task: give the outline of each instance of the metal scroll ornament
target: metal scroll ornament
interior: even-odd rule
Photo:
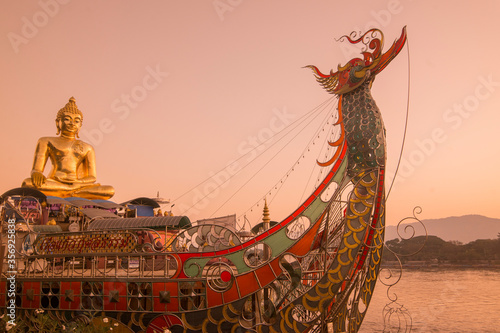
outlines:
[[[399,266],[394,269],[390,268],[383,269],[379,278],[380,282],[387,287],[387,297],[389,301],[384,307],[383,311],[384,325],[384,332],[390,332],[395,330],[398,332],[411,332],[412,326],[412,318],[410,312],[403,305],[398,302],[398,297],[396,293],[392,292],[392,287],[394,286],[401,280],[403,272],[403,267],[400,257],[412,256],[420,252],[425,244],[428,235],[427,230],[423,222],[416,216],[422,212],[422,208],[418,206],[413,209],[413,216],[402,219],[397,226],[397,233],[400,238],[404,240],[411,240],[415,235],[415,229],[412,224],[408,224],[402,229],[403,222],[416,221],[422,226],[425,234],[425,240],[419,249],[409,254],[404,254],[398,253],[385,243],[384,249],[393,254],[397,260]]]
[[[195,226],[184,231],[179,234],[172,243],[172,247],[175,252],[204,252],[220,250],[232,247],[240,244],[240,240],[236,234],[230,230],[224,227],[215,225],[202,225],[198,226]]]

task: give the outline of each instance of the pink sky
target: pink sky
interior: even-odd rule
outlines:
[[[409,83],[410,87],[409,124],[400,172],[388,200],[387,221],[391,225],[411,214],[414,205],[423,207],[422,219],[477,214],[500,218],[497,170],[500,160],[495,136],[498,131],[500,96],[500,70],[497,63],[500,2],[480,0],[472,2],[411,0],[341,2],[337,1],[255,1],[233,0],[184,1],[93,1],[42,0],[29,2],[13,1],[3,2],[0,24],[2,62],[1,67],[0,130],[2,141],[0,193],[19,186],[29,176],[36,142],[39,137],[55,135],[55,114],[73,95],[84,116],[82,139],[93,144],[97,154],[98,182],[115,186],[117,194],[112,200],[120,202],[139,196],[160,196],[174,200],[238,158],[241,164],[250,157],[242,155],[251,145],[302,116],[331,97],[316,83],[311,72],[301,67],[312,64],[327,72],[354,55],[337,38],[352,31],[376,27],[383,29],[387,49],[406,24],[409,44],[377,78],[371,91],[383,115],[388,137],[388,171],[393,174],[397,163],[402,140]],[[187,213],[192,219],[233,214],[260,214],[262,206],[252,208],[290,168],[300,155],[315,128],[303,133],[230,201],[222,206],[263,164],[246,169],[211,196]],[[307,154],[302,164],[309,168],[301,171],[270,205],[272,220],[281,220],[301,202],[308,177],[318,155]],[[197,201],[197,194],[205,192],[205,183],[175,202],[174,213],[178,214]],[[408,84],[408,66],[412,77]]]

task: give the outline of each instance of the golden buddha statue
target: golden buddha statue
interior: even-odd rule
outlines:
[[[56,119],[57,137],[42,137],[38,141],[35,153],[31,177],[24,180],[22,186],[34,188],[46,194],[61,197],[80,197],[90,199],[110,199],[114,194],[114,187],[96,183],[95,151],[91,145],[77,139],[79,131],[82,125],[83,115],[76,105],[74,97],[71,97],[65,107],[59,110]],[[48,177],[44,176],[43,172],[48,159],[51,161],[53,168]]]

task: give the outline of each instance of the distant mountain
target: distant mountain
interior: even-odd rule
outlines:
[[[446,241],[458,241],[465,244],[478,239],[496,239],[500,231],[500,219],[490,218],[479,215],[465,215],[467,216],[421,220],[427,230],[428,235],[436,236]],[[411,236],[411,226],[415,227],[415,235],[425,235],[425,231],[419,222],[402,224],[399,229],[401,235],[405,238]],[[397,232],[396,226],[387,226],[385,240],[391,240],[397,238],[401,238]],[[404,234],[405,227],[408,233]]]

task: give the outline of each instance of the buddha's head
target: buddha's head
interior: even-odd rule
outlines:
[[[83,114],[78,108],[75,101],[75,97],[71,97],[68,102],[63,108],[58,111],[56,118],[57,136],[61,133],[71,135],[72,133],[76,137],[78,137],[78,133],[82,125],[83,119]]]

